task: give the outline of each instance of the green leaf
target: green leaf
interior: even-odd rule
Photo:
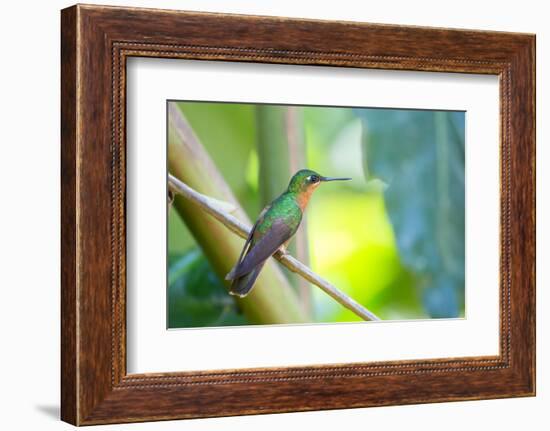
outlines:
[[[172,258],[169,268],[168,275],[168,282],[169,286],[171,286],[182,277],[189,272],[191,268],[199,262],[202,255],[201,256],[200,249],[196,248],[183,255],[176,258]]]
[[[248,323],[239,310],[234,300],[227,292],[222,282],[215,273],[199,248],[194,248],[184,254],[171,256],[169,260],[168,284],[168,324],[169,328],[239,325]]]
[[[354,111],[362,121],[363,127],[362,147],[364,172],[367,181],[377,178],[385,183],[384,194],[388,213],[395,232],[397,244],[402,262],[411,271],[418,291],[429,314],[433,317],[457,317],[463,314],[465,271],[465,203],[464,128],[465,116],[464,112],[372,109],[358,109]]]

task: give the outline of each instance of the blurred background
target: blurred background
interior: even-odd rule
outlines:
[[[354,181],[323,184],[314,194],[299,232],[291,243],[290,252],[351,297],[385,320],[464,317],[465,205],[465,116],[464,112],[358,108],[285,106],[229,103],[177,102],[177,107],[184,116],[250,219],[254,221],[263,207],[284,191],[292,174],[300,168],[310,168],[326,176],[350,176]],[[222,278],[195,239],[192,224],[185,222],[174,206],[168,206],[168,328],[254,324],[269,323],[243,311],[243,307],[228,294]],[[284,274],[306,312],[308,322],[345,322],[361,320],[314,286],[309,285],[283,268]]]

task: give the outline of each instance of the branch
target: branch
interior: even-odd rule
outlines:
[[[290,255],[277,251],[274,256],[280,263],[291,271],[296,273],[320,288],[326,293],[343,306],[365,320],[370,321],[380,320],[377,316],[364,307],[331,284],[317,275],[312,270]],[[183,196],[196,204],[202,209],[220,222],[231,231],[241,237],[246,239],[251,229],[235,217],[225,212],[219,201],[199,193],[169,173],[169,184],[170,190]]]
[[[240,206],[228,184],[203,145],[198,138],[176,102],[169,102],[168,107],[168,171],[196,191],[208,197],[218,199],[234,206],[236,210],[231,213],[245,223],[251,224],[245,212]],[[272,262],[267,262],[256,282],[254,290],[244,298],[234,298],[247,320],[255,324],[282,324],[311,322],[311,318],[303,307],[296,292],[289,283],[281,267]],[[206,215],[204,211],[193,202],[178,194],[173,202],[174,208],[186,225],[219,277],[223,279],[234,264],[242,249],[242,240],[211,216]],[[274,284],[278,289],[273,289]]]

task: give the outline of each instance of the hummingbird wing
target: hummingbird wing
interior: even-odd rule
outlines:
[[[254,270],[258,265],[262,264],[277,251],[279,247],[292,237],[296,229],[290,226],[282,220],[275,220],[272,224],[269,230],[256,242],[250,246],[244,258],[234,269],[231,274],[233,279],[238,278]]]
[[[244,257],[248,251],[252,239],[258,225],[267,211],[268,211],[271,205],[267,205],[260,213],[255,223],[251,229],[243,247],[237,262],[230,272],[226,275],[225,280],[232,280],[236,278],[234,274],[236,270],[241,263]]]

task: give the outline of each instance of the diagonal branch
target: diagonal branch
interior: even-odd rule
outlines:
[[[290,255],[278,252],[273,256],[283,265],[291,271],[296,273],[321,289],[339,303],[346,308],[365,320],[370,321],[380,320],[377,316],[334,286],[313,272],[312,270]],[[220,205],[220,201],[216,200],[197,192],[169,173],[169,184],[170,190],[183,196],[187,199],[193,202],[206,212],[219,221],[231,231],[243,238],[247,238],[250,230],[251,229],[238,219],[225,211],[223,205]]]
[[[248,217],[237,201],[231,189],[184,115],[177,102],[169,102],[168,107],[168,171],[199,193],[231,204],[234,208],[231,213],[245,223],[250,224]],[[254,324],[283,324],[312,322],[308,312],[304,308],[296,292],[289,283],[281,268],[273,262],[268,262],[259,277],[255,289],[245,298],[236,298],[239,308],[248,321]],[[203,210],[191,201],[178,194],[173,201],[174,208],[186,225],[219,277],[223,279],[234,264],[236,258],[242,250],[242,242],[239,236],[232,233],[222,224],[212,217],[205,214]],[[278,289],[273,289],[271,285],[276,285]]]

